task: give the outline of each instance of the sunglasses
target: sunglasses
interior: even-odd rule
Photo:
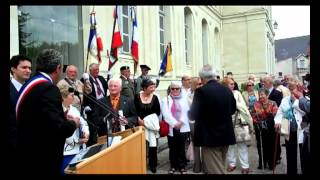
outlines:
[[[253,86],[251,83],[250,85],[246,85],[249,86]]]
[[[180,88],[171,88],[171,90],[180,90]]]
[[[198,83],[197,85],[202,85],[202,83]]]

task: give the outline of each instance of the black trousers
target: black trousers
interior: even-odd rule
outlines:
[[[301,166],[302,174],[310,174],[311,172],[311,159],[309,146],[309,142],[310,140],[308,135],[304,134],[304,140],[302,144],[299,144],[300,152]]]
[[[177,130],[173,129],[173,137],[170,136],[166,136],[168,137],[169,155],[170,164],[171,168],[180,169],[178,170],[185,169],[187,163],[186,157],[185,144],[187,139],[189,135],[189,133],[180,133],[180,130]]]
[[[287,174],[297,174],[297,147],[298,149],[297,140],[297,131],[290,131],[289,141],[285,140],[286,148],[287,167]]]
[[[157,166],[157,160],[158,162],[157,155],[157,147],[148,147],[148,160],[149,168],[151,169],[155,169]]]
[[[261,132],[260,130],[256,124],[254,126],[255,130],[256,142],[259,158],[259,166],[264,166],[265,169],[267,164],[269,168],[269,169],[273,169],[273,164],[275,145],[275,134],[274,129],[273,129],[266,131],[262,130]],[[263,155],[263,165],[262,162],[262,153]],[[264,150],[261,150],[261,142],[262,144],[262,149]],[[278,152],[278,147],[277,150]]]

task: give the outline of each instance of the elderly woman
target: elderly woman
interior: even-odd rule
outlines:
[[[302,118],[306,113],[299,108],[299,98],[297,95],[296,91],[298,91],[297,86],[298,86],[298,82],[294,80],[290,80],[288,83],[288,87],[290,91],[291,95],[284,98],[282,100],[276,115],[274,119],[275,123],[275,127],[278,131],[281,127],[281,120],[284,118],[288,120],[290,125],[289,126],[289,137],[286,137],[285,141],[286,147],[287,170],[287,174],[297,174],[297,143],[299,144],[299,148],[301,153],[301,148],[303,141],[303,130],[300,125],[302,121]]]
[[[188,116],[189,106],[186,96],[185,98],[181,93],[181,84],[178,82],[171,82],[170,89],[170,94],[162,100],[162,112],[165,120],[170,126],[168,137],[169,153],[169,157],[171,169],[169,170],[169,174],[173,174],[178,168],[181,174],[186,174],[186,163],[185,144],[188,137],[188,133],[190,132],[189,120]]]
[[[270,170],[274,169],[273,168],[274,148],[275,140],[274,117],[278,109],[276,102],[272,101],[268,99],[269,90],[264,88],[260,88],[258,92],[259,96],[259,101],[255,102],[251,113],[255,127],[255,131],[259,158],[259,164],[258,169],[264,168],[268,164]],[[261,153],[263,153],[263,158],[261,154]],[[262,151],[261,149],[262,146]]]
[[[252,80],[248,80],[245,84],[245,91],[242,92],[242,95],[249,110],[249,112],[251,112],[253,108],[254,103],[258,100],[258,90],[257,92],[254,88],[254,82]]]
[[[228,87],[233,93],[234,97],[236,101],[237,109],[236,113],[232,116],[234,127],[243,125],[244,124],[249,125],[250,132],[252,132],[252,119],[247,107],[241,94],[238,90],[234,90],[234,85],[235,83],[233,79],[229,78],[224,78],[223,82],[222,83]],[[230,172],[236,169],[236,158],[237,160],[236,154],[238,154],[238,158],[239,158],[242,170],[241,171],[242,174],[248,174],[249,172],[249,166],[248,151],[247,142],[242,140],[240,142],[237,138],[237,143],[234,145],[229,146],[229,147],[227,155],[228,167],[227,171]],[[251,134],[247,134],[248,137]],[[238,151],[238,153],[235,152]]]
[[[159,117],[160,113],[160,102],[158,98],[154,93],[156,86],[156,82],[150,79],[143,79],[141,85],[142,91],[138,94],[135,96],[134,101],[135,106],[138,117],[138,124],[141,126],[145,126],[146,130],[145,132],[149,134],[145,136],[151,138],[146,140],[149,147],[148,150],[149,166],[150,170],[154,173],[156,173],[157,159],[157,142],[156,140],[159,136],[159,120],[158,115]],[[156,115],[157,116],[156,118],[154,118]],[[148,118],[150,117],[154,117],[152,118]]]
[[[74,131],[73,135],[66,139],[64,147],[64,156],[62,168],[62,174],[64,174],[64,170],[68,165],[75,155],[79,153],[80,149],[84,147],[87,142],[89,138],[89,130],[87,122],[80,116],[80,113],[77,108],[72,105],[72,104],[74,100],[74,94],[73,92],[69,92],[69,86],[67,85],[62,85],[59,87],[63,102],[62,101],[62,106],[65,113],[66,118],[69,119],[80,119],[80,126]]]

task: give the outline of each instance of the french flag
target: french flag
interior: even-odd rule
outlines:
[[[118,48],[122,47],[123,43],[121,38],[121,34],[119,29],[118,20],[118,7],[116,6],[114,10],[113,16],[114,18],[113,35],[112,34],[111,49],[109,58],[109,62],[108,71],[110,71],[110,70],[115,63],[117,62],[118,58]]]
[[[97,59],[100,64],[101,62],[101,56],[100,51],[104,50],[103,49],[102,40],[100,36],[97,33],[96,25],[95,12],[92,12],[90,15],[90,24],[91,24],[89,37],[88,46],[88,52]]]
[[[133,23],[132,41],[131,46],[131,54],[136,64],[138,64],[139,55],[138,54],[138,32],[137,21],[135,9],[136,8],[132,7],[131,12],[132,14],[131,15]]]

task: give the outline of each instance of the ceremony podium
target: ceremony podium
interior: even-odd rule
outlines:
[[[113,136],[123,136],[120,142],[109,147],[88,158],[74,166],[69,168],[69,165],[65,170],[65,174],[146,174],[146,146],[144,130],[145,129],[141,126],[132,129],[128,129],[121,132],[113,133]],[[98,138],[98,144],[102,144],[106,142],[106,135]]]

